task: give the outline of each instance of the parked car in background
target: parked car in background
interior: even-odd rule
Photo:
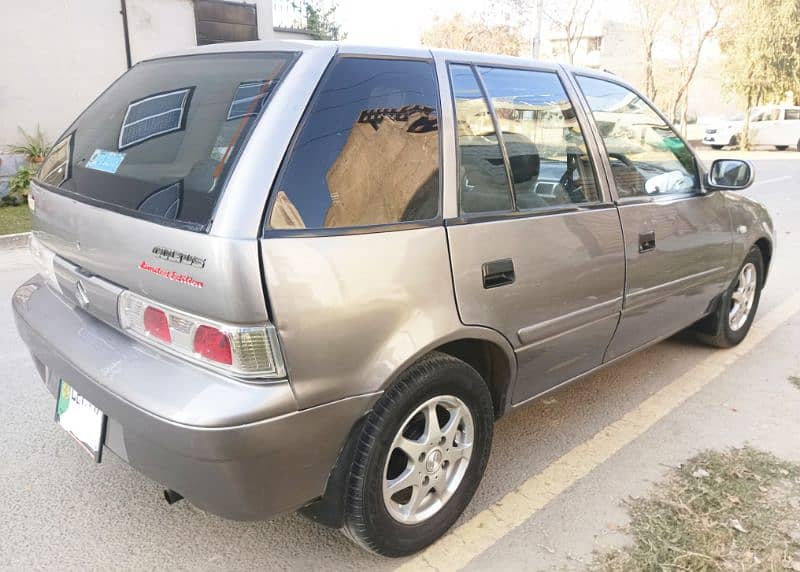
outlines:
[[[793,106],[780,105],[755,108],[751,114],[749,129],[749,138],[751,145],[772,146],[779,150],[785,150],[790,147],[800,151],[800,106]]]
[[[432,543],[451,527],[474,495],[489,459],[494,421],[514,408],[689,327],[714,347],[732,347],[748,334],[769,269],[774,243],[771,217],[759,203],[737,192],[753,182],[752,165],[742,160],[717,159],[708,169],[644,96],[612,74],[517,58],[441,50],[380,48],[321,42],[244,42],[210,45],[140,62],[109,87],[60,137],[30,188],[35,221],[31,248],[42,269],[12,296],[17,327],[50,394],[56,420],[97,462],[108,451],[163,485],[168,502],[185,498],[204,510],[233,519],[254,520],[293,510],[342,531],[362,547],[387,556],[408,555]]]
[[[739,144],[744,121],[744,115],[740,114],[729,120],[720,120],[706,127],[702,141],[706,145],[718,150],[726,146],[735,146]]]

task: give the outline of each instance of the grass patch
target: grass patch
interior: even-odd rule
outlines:
[[[717,570],[800,570],[800,466],[782,461],[769,454],[747,447],[723,452],[704,452],[681,466],[648,498],[630,501],[632,545],[597,556],[592,568],[611,571],[672,570],[708,571]]]
[[[17,206],[12,206],[0,207],[0,235],[12,234],[17,233],[26,232],[31,229],[31,211],[27,205],[21,205]]]
[[[789,382],[799,389],[800,389],[800,376],[789,376],[788,379]]]

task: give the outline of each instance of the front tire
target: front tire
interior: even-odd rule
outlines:
[[[712,149],[717,150],[721,150],[723,147],[723,145],[711,145]]]
[[[380,398],[369,415],[358,438],[354,460],[347,483],[343,532],[360,546],[375,553],[392,557],[409,555],[425,548],[444,534],[462,513],[474,494],[485,470],[491,446],[494,417],[491,395],[485,382],[471,366],[449,355],[434,351],[412,366]]]
[[[710,333],[700,333],[699,336],[702,341],[714,347],[727,348],[737,345],[745,338],[751,326],[758,307],[764,276],[764,266],[763,259],[760,249],[754,246],[750,249],[732,283],[723,295],[716,312],[708,318],[710,322]]]
[[[775,146],[778,151],[784,151],[788,149],[788,145],[777,145]]]

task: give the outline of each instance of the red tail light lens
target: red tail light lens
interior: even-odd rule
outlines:
[[[167,317],[164,311],[153,307],[147,307],[144,312],[143,319],[143,323],[145,331],[152,336],[167,343],[171,343],[171,335]]]
[[[198,354],[207,359],[223,364],[232,365],[233,361],[231,347],[229,339],[227,335],[218,329],[210,326],[202,325],[197,328],[194,339],[194,351]]]
[[[238,378],[246,378],[256,381],[286,377],[286,372],[276,328],[270,323],[243,325],[217,322],[170,307],[162,305],[129,291],[123,291],[118,298],[119,323],[123,331],[149,344],[167,349],[174,354],[204,367],[224,372]]]

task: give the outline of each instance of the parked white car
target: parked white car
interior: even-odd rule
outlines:
[[[752,145],[767,145],[774,146],[779,150],[786,150],[791,146],[800,151],[800,106],[769,106],[758,108],[754,108],[751,114],[749,133],[749,138]]]
[[[703,139],[703,143],[710,146],[715,149],[721,149],[725,146],[733,146],[738,144],[740,139],[743,126],[743,113],[731,119],[721,121],[706,128]]]

